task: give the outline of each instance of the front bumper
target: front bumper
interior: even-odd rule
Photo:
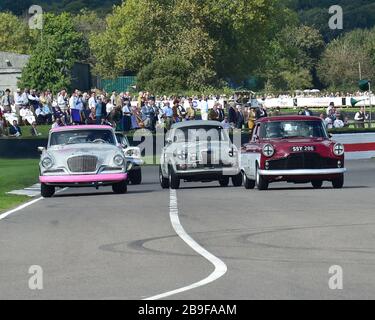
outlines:
[[[94,184],[108,184],[115,183],[127,180],[129,174],[125,173],[118,173],[114,174],[107,174],[85,175],[71,175],[49,176],[39,176],[40,183],[55,185],[68,185],[83,184],[87,185]]]
[[[259,174],[263,176],[271,176],[275,177],[288,176],[330,176],[343,174],[348,170],[344,168],[340,168],[338,169],[313,169],[291,170],[259,170]]]

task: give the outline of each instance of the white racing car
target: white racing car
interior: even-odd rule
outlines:
[[[219,122],[211,121],[188,121],[173,125],[171,129],[167,134],[165,144],[161,155],[159,176],[162,188],[166,188],[179,189],[181,180],[188,182],[198,181],[207,182],[218,181],[222,187],[228,187],[231,177],[234,186],[242,186],[242,176],[239,166],[239,158],[238,149],[233,145],[227,132]]]

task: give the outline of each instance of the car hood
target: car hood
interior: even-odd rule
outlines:
[[[56,156],[69,156],[85,154],[86,155],[98,155],[105,154],[109,152],[119,152],[121,155],[121,150],[117,146],[106,144],[76,144],[72,145],[63,145],[53,146],[47,149],[48,153],[53,154]]]

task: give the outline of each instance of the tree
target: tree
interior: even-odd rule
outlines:
[[[155,0],[128,0],[120,6],[115,7],[112,14],[107,17],[106,30],[99,35],[91,36],[90,45],[97,61],[95,72],[103,77],[114,77],[120,75],[126,71],[138,72],[155,60],[172,55],[179,55],[190,62],[199,76],[192,83],[197,86],[213,85],[221,79],[231,78],[236,79],[245,79],[251,74],[262,59],[261,52],[268,40],[269,36],[289,15],[289,11],[284,8],[281,0],[255,0],[251,1],[243,0],[181,0],[177,1]],[[205,83],[196,83],[198,79],[202,79]]]
[[[68,73],[69,69],[66,69],[66,65],[57,61],[55,58],[59,56],[60,48],[53,41],[49,41],[47,39],[37,45],[26,66],[23,70],[21,79],[18,86],[23,87],[32,88],[38,90],[44,90],[49,89],[56,93],[63,88],[68,88],[70,84],[70,77]]]
[[[29,53],[32,47],[36,40],[36,33],[30,30],[26,22],[22,20],[14,15],[10,13],[4,13],[0,12],[0,46],[2,51],[6,51],[18,53],[25,54]]]
[[[43,39],[32,52],[30,60],[24,69],[22,75],[20,82],[20,86],[44,90],[44,89],[49,88],[57,91],[64,87],[69,88],[70,84],[70,78],[69,73],[75,62],[80,61],[88,56],[88,52],[84,45],[84,38],[82,34],[76,31],[72,15],[65,13],[59,15],[49,14],[44,14]]]
[[[373,79],[375,72],[375,29],[370,30],[355,30],[331,42],[327,47],[319,64],[318,71],[319,76],[327,86],[333,89],[340,90],[354,90],[358,88],[359,72],[359,64],[361,64],[362,74],[362,78],[366,78]]]
[[[274,90],[291,91],[291,90],[312,88],[313,84],[317,84],[316,77],[316,68],[321,55],[324,49],[324,42],[322,37],[318,30],[307,26],[289,26],[280,31],[270,42],[268,49],[265,53],[265,64],[261,66],[259,73],[261,77],[265,78],[268,87]]]

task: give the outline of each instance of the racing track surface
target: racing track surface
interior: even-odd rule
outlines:
[[[344,299],[375,298],[375,160],[347,162],[346,188],[334,191],[328,183],[320,190],[314,190],[308,185],[273,184],[269,192],[248,191],[243,188],[219,188],[216,184],[182,184],[182,189],[177,191],[179,217],[186,232],[199,244],[226,264],[228,271],[224,276],[210,284],[172,296],[171,299]],[[128,195],[113,195],[108,188],[97,191],[93,189],[69,189],[50,199],[40,201],[0,221],[0,299],[142,299],[190,285],[207,277],[213,270],[212,264],[196,253],[176,235],[169,218],[170,192],[160,188],[158,181],[158,168],[148,166],[144,169],[145,183],[140,186],[130,186]],[[28,270],[31,265],[40,265],[44,272],[44,290],[31,292],[28,287],[29,275]],[[333,291],[328,288],[329,268],[333,265],[342,266],[344,273],[344,290]]]

